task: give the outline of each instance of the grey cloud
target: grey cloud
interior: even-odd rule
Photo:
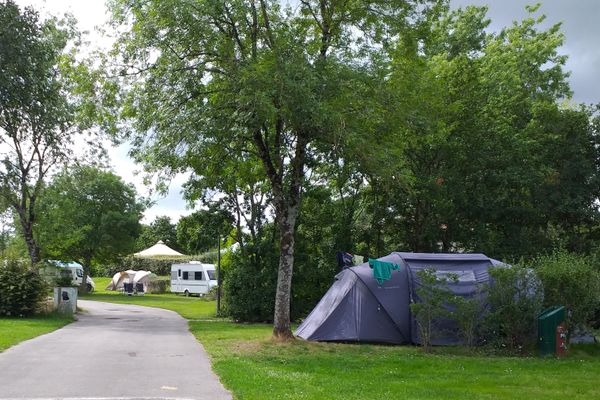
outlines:
[[[543,14],[547,17],[542,26],[548,27],[556,23],[562,23],[562,30],[565,35],[565,43],[559,51],[569,57],[565,69],[571,72],[569,80],[574,93],[573,98],[576,102],[591,103],[600,102],[600,22],[600,0],[548,0],[543,3],[536,15]],[[473,0],[451,0],[451,5],[455,8],[471,5],[489,5],[488,17],[492,20],[490,30],[498,31],[504,27],[511,25],[513,21],[522,19],[528,15],[525,9],[526,5],[537,3],[533,1],[516,0],[498,1]]]

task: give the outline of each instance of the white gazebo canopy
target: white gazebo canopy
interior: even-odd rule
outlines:
[[[159,240],[156,244],[146,249],[134,254],[134,256],[139,257],[167,256],[184,256],[184,254],[178,252],[165,245],[163,241]]]

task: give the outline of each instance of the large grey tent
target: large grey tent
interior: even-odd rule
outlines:
[[[307,340],[324,341],[345,341],[378,342],[399,344],[406,343],[420,343],[417,328],[409,306],[412,301],[419,301],[415,290],[420,283],[416,274],[420,269],[429,268],[434,269],[438,275],[451,274],[458,276],[458,281],[449,284],[449,289],[457,295],[468,297],[476,296],[482,292],[477,288],[491,280],[487,270],[493,266],[503,264],[482,254],[435,254],[395,252],[378,260],[396,264],[400,266],[399,270],[392,271],[391,279],[380,285],[373,277],[373,272],[368,263],[345,269],[336,276],[334,283],[318,304],[297,329],[296,335]],[[433,344],[448,345],[460,343],[460,339],[452,326],[448,326],[444,334],[433,339]]]

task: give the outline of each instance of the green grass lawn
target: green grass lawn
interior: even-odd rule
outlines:
[[[55,314],[51,314],[25,318],[16,318],[0,317],[0,352],[20,342],[55,330],[73,321],[73,318],[69,317],[59,316]]]
[[[216,311],[216,301],[207,301],[201,298],[195,297],[187,297],[171,293],[161,294],[146,294],[142,296],[128,296],[116,291],[106,291],[105,289],[110,282],[111,278],[93,278],[96,285],[96,288],[94,292],[80,298],[84,300],[91,300],[125,304],[132,304],[144,306],[155,307],[171,310],[177,312],[185,318],[190,319],[203,319],[215,317]]]
[[[266,325],[245,325],[226,322],[190,322],[191,330],[203,344],[213,360],[213,368],[227,388],[232,391],[237,399],[541,399],[583,399],[600,398],[600,387],[597,380],[600,375],[600,359],[581,351],[564,360],[547,359],[444,355],[440,354],[424,354],[417,348],[409,346],[393,346],[311,343],[300,340],[283,344],[270,341],[271,327]]]

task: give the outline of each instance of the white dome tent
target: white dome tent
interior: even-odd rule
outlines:
[[[148,291],[148,287],[150,283],[153,279],[156,279],[156,275],[154,275],[149,271],[144,271],[142,270],[138,271],[130,270],[118,272],[113,276],[112,280],[106,288],[106,290],[119,291],[123,291],[125,283],[130,283],[135,285],[139,284],[143,284],[143,291],[146,292]]]

